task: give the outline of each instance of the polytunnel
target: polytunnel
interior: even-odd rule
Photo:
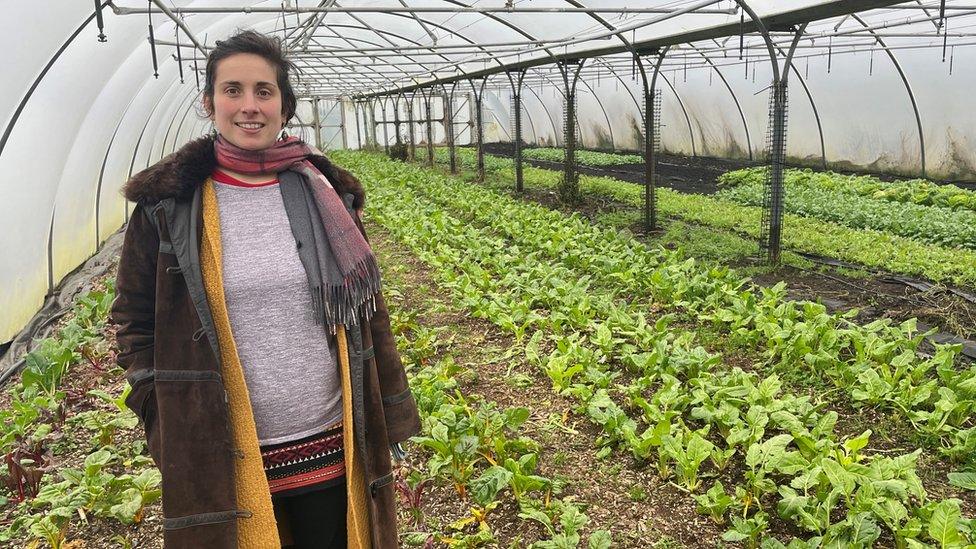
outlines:
[[[357,176],[366,188],[366,228],[383,236],[372,244],[420,270],[385,283],[394,295],[393,325],[424,426],[396,478],[401,544],[452,546],[600,547],[741,546],[785,547],[960,546],[976,541],[969,525],[974,508],[973,413],[976,403],[976,116],[970,91],[976,88],[976,5],[966,0],[649,0],[624,3],[580,0],[149,0],[59,1],[51,3],[4,2],[0,102],[0,375],[9,385],[59,363],[59,372],[40,393],[57,400],[56,384],[83,360],[98,370],[117,353],[107,310],[115,294],[111,273],[136,204],[122,196],[126,181],[215,129],[203,106],[207,59],[219,42],[246,28],[277,38],[293,67],[297,109],[285,129]],[[107,503],[73,506],[51,500],[11,513],[0,540],[59,544],[70,538],[98,544],[72,516],[117,520],[119,538],[159,547],[168,531],[165,475],[161,510],[156,480]],[[430,387],[473,414],[457,384],[468,366],[443,366],[443,350],[482,330],[498,356],[471,349],[487,380],[509,388],[496,396],[508,427],[473,420],[474,435],[445,420]],[[0,438],[5,459],[3,505],[28,502],[55,469],[23,425]],[[42,354],[89,309],[101,315],[58,361]],[[408,288],[425,282],[444,310],[460,306],[453,323],[427,318]],[[577,453],[598,483],[561,492]],[[507,496],[516,509],[506,526],[486,519]],[[58,296],[81,286],[101,288],[73,306]],[[454,334],[422,348],[423,329]],[[455,436],[480,447],[459,459]],[[25,451],[49,468],[20,466]],[[629,493],[626,505],[595,492]],[[439,487],[429,503],[420,496],[428,482]],[[570,437],[571,447],[549,441],[555,431]],[[607,473],[609,455],[621,458],[615,473]],[[143,509],[164,521],[146,526]]]

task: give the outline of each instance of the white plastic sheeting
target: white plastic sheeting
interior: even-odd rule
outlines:
[[[157,43],[159,78],[153,78],[147,25],[146,2],[119,0],[113,6],[144,11],[125,16],[103,9],[106,43],[99,42],[92,1],[62,0],[40,3],[4,0],[0,48],[8,54],[0,68],[0,125],[4,138],[0,150],[0,343],[10,340],[39,307],[46,293],[124,223],[131,208],[118,193],[126,178],[211,128],[201,116],[192,56],[204,68],[200,51],[183,47],[184,82],[180,82],[174,46]],[[354,109],[348,98],[535,58],[620,46],[622,39],[640,42],[738,22],[739,14],[559,13],[245,13],[241,9],[231,13],[184,13],[181,17],[196,39],[208,45],[242,27],[285,36],[301,72],[297,89],[304,99],[289,131],[328,149],[360,146],[367,138],[366,122],[355,131],[363,111]],[[873,75],[867,76],[870,53],[833,53],[830,74],[826,74],[826,48],[798,50],[796,64],[803,74],[810,55],[808,85],[821,118],[827,159],[830,163],[915,173],[921,169],[921,145],[907,89],[883,50],[874,52]],[[663,147],[671,152],[741,157],[759,153],[765,140],[770,60],[754,57],[748,74],[730,52],[708,54],[726,77],[744,112],[745,126],[731,94],[712,71],[667,61],[658,87],[663,90]],[[955,47],[952,77],[939,49],[893,50],[912,85],[922,121],[928,172],[935,176],[973,175],[976,125],[969,95],[976,84],[972,48]],[[628,71],[630,58],[626,55],[587,61],[591,65],[612,64],[618,72],[589,73],[579,87],[579,125],[584,146],[635,150],[639,141],[641,85]],[[543,67],[532,69],[524,98],[525,138],[543,145],[562,142],[562,97],[552,84],[562,85],[558,72]],[[821,142],[810,101],[792,74],[788,156],[815,163],[821,159]],[[486,140],[511,140],[509,92],[495,90],[506,78],[496,74],[484,96]],[[273,9],[318,6],[321,1],[188,1],[159,2],[173,10],[227,6]],[[855,5],[863,2],[749,0],[759,17],[816,6]],[[457,84],[455,102],[458,144],[471,142],[470,84]],[[733,9],[735,1],[652,0],[626,3],[629,7]],[[153,32],[158,42],[176,41],[176,25],[154,5]],[[503,1],[408,1],[410,7],[501,7]],[[607,6],[610,2],[535,0],[514,3],[522,8]],[[893,47],[920,43],[911,33],[933,30],[931,21],[896,28],[906,37],[885,39]],[[921,15],[919,11],[872,10],[863,15],[869,25]],[[337,1],[336,6],[402,7],[398,1]],[[372,118],[392,122],[393,100],[378,101]],[[964,44],[969,19],[958,17],[948,27],[961,33],[950,42]],[[825,32],[839,20],[813,24],[807,32]],[[318,99],[319,129],[315,131],[312,95]],[[427,139],[423,124],[414,124],[418,143]],[[444,140],[444,125],[436,125],[434,141]],[[670,55],[690,54],[689,47],[678,45]],[[712,50],[718,45],[709,39],[695,46]],[[440,117],[444,107],[435,99],[433,116]],[[385,124],[389,143],[395,141],[392,124]],[[423,115],[422,100],[415,99],[415,116]],[[545,39],[548,50],[527,43]],[[298,29],[317,22],[311,35]],[[399,101],[401,116],[406,119],[406,101]],[[625,31],[616,37],[606,26]],[[392,46],[415,49],[391,52]],[[384,124],[375,133],[382,141]],[[844,30],[857,25],[846,19]]]
[[[824,151],[829,167],[890,172],[916,177],[922,172],[919,132],[909,92],[887,54],[878,48],[871,63],[871,52],[833,53],[829,74],[827,56],[821,52],[812,55],[800,50],[790,80],[787,153],[791,162],[820,167]],[[745,77],[742,63],[723,67],[721,58],[715,59],[732,90],[731,94],[711,68],[664,70],[659,87],[663,92],[662,145],[667,152],[748,159],[749,144],[756,159],[763,153],[768,116],[768,83],[772,77],[768,59],[755,62]],[[969,107],[976,84],[976,47],[959,47],[953,53],[953,72],[949,76],[949,61],[942,63],[940,47],[911,50],[892,50],[906,75],[917,102],[925,144],[927,176],[942,179],[976,180],[976,110]],[[580,83],[578,91],[578,121],[583,147],[637,151],[639,147],[641,83],[625,72],[621,82],[608,75],[590,83],[592,90]],[[562,94],[552,86],[539,90],[533,87],[523,92],[523,115],[533,123],[526,125],[525,140],[542,145],[562,144]],[[509,120],[509,91],[497,91],[498,97],[484,102],[493,112],[487,118]],[[503,142],[512,139],[503,132],[487,133]],[[744,110],[745,126],[736,108],[732,92]],[[819,113],[823,136],[822,144],[813,105]]]

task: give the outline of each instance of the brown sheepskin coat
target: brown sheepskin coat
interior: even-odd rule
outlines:
[[[233,446],[213,316],[208,305],[200,267],[201,187],[216,166],[211,137],[196,140],[131,178],[124,188],[125,197],[136,204],[127,228],[117,277],[117,298],[112,309],[120,351],[118,358],[133,389],[125,402],[144,422],[150,453],[162,472],[164,541],[167,549],[198,548],[219,549],[236,547],[238,521],[248,520],[248,511],[237,507],[234,475],[238,452]],[[398,547],[390,444],[406,440],[420,429],[419,417],[390,328],[388,310],[380,295],[373,317],[348,331],[348,359],[352,382],[355,434],[364,464],[372,546],[379,549]],[[351,211],[363,208],[364,194],[360,181],[322,156],[311,160],[328,177]]]

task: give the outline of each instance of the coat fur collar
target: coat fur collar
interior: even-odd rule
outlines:
[[[175,152],[162,159],[157,163],[134,175],[123,187],[123,194],[129,201],[147,204],[154,204],[166,198],[188,198],[192,196],[196,188],[208,178],[216,166],[213,137],[206,136],[191,141]],[[364,190],[359,180],[349,172],[333,164],[324,156],[314,156],[309,159],[331,182],[340,197],[348,193],[354,196],[353,207],[360,210],[364,203]]]

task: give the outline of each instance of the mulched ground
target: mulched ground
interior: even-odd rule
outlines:
[[[759,285],[768,287],[784,281],[788,284],[788,296],[793,300],[819,301],[833,311],[859,310],[857,321],[863,324],[881,318],[889,318],[898,322],[917,317],[921,324],[938,327],[941,332],[976,341],[976,304],[939,287],[926,291],[894,281],[891,273],[865,271],[859,268],[858,276],[847,275],[852,269],[819,263],[814,270],[787,265],[751,277]],[[560,201],[554,191],[527,189],[519,196],[566,213],[576,212],[594,221],[609,213],[638,212],[632,205],[604,197],[583,196],[579,204],[570,208]],[[626,227],[635,237],[653,245],[661,233],[647,234],[640,223]],[[731,267],[753,267],[759,264],[755,258],[745,258],[741,261],[727,265]],[[976,294],[976,290],[962,288],[971,294]],[[709,226],[709,231],[720,231]]]
[[[555,394],[544,373],[524,363],[519,353],[509,360],[500,360],[516,342],[485,320],[475,318],[451,305],[450,295],[443,291],[430,276],[426,265],[398,247],[381,228],[370,227],[370,237],[388,280],[393,272],[409,290],[401,297],[391,297],[391,305],[413,310],[439,312],[421,314],[417,319],[422,325],[447,330],[451,343],[441,351],[461,358],[460,364],[473,370],[474,375],[461,381],[461,392],[466,395],[477,395],[502,406],[527,406],[533,412],[522,433],[541,444],[539,475],[568,480],[570,484],[564,494],[583,506],[590,519],[587,531],[603,528],[611,532],[615,547],[645,548],[659,544],[663,546],[714,547],[725,530],[697,513],[693,499],[672,484],[661,481],[654,472],[639,465],[628,455],[616,454],[605,460],[596,460],[594,442],[600,433],[589,421],[573,412],[573,401]],[[519,519],[515,505],[504,505],[495,510],[489,519],[501,547],[523,547],[538,539],[541,533],[534,523]],[[468,507],[449,485],[431,491],[423,506],[426,517],[435,516],[444,524],[467,514]],[[413,450],[410,461],[413,468],[423,468],[422,451]],[[401,531],[410,526],[407,514],[401,511]]]
[[[859,309],[858,321],[864,323],[880,318],[891,318],[899,322],[915,317],[927,327],[934,326],[947,333],[976,341],[976,303],[937,288],[925,291],[894,281],[892,274],[880,272],[873,276],[853,278],[844,273],[844,269],[826,265],[814,270],[787,266],[754,278],[759,285],[770,286],[785,280],[788,284],[791,299],[819,301],[835,311]],[[682,192],[708,195],[717,192],[717,178],[727,171],[757,165],[753,162],[715,158],[660,155],[657,173],[661,176],[661,185]],[[635,183],[643,183],[644,164],[628,164],[619,166],[597,167],[580,166],[580,172],[589,175],[610,177]],[[632,206],[607,199],[585,198],[576,210],[593,219],[606,212],[638,211]],[[486,143],[486,152],[502,156],[512,156],[513,143]],[[550,207],[565,209],[550,193],[528,191],[530,197]],[[561,169],[562,163],[526,159],[527,164],[549,169]],[[888,174],[874,174],[882,180],[893,181],[904,177]],[[637,235],[643,235],[643,228],[637,225],[629,228]],[[976,290],[963,288],[967,293],[976,294]]]
[[[95,362],[83,362],[71,368],[62,380],[61,390],[67,394],[65,416],[68,420],[80,413],[94,410],[113,411],[115,406],[97,398],[84,396],[92,389],[99,389],[114,395],[120,394],[126,384],[122,370],[114,366],[116,349],[114,327],[109,326]],[[120,540],[127,540],[131,548],[162,549],[161,503],[157,502],[145,507],[141,522],[127,526],[117,521],[89,518],[87,522],[74,518],[68,530],[64,547],[68,549],[124,547]],[[94,433],[80,426],[65,426],[53,430],[49,438],[55,450],[52,472],[48,473],[44,483],[58,482],[57,471],[67,468],[83,469],[86,456],[97,449],[89,440]],[[144,447],[144,434],[141,424],[131,429],[121,429],[115,432],[113,444],[118,448]],[[0,506],[0,527],[6,526],[14,517],[14,505]],[[4,391],[0,393],[0,408],[9,408],[11,399],[8,392]],[[10,547],[26,547],[28,539],[12,540]],[[117,475],[128,472],[120,465],[108,470]],[[114,268],[100,280],[116,276]],[[101,281],[96,281],[94,289],[100,289]],[[65,317],[58,322],[63,325],[69,318]]]
[[[760,286],[771,286],[782,281],[787,281],[790,299],[820,301],[833,311],[860,310],[855,321],[862,324],[881,318],[889,318],[898,322],[918,317],[920,328],[928,325],[968,337],[976,335],[976,305],[950,293],[938,290],[923,291],[888,279],[892,275],[863,273],[853,277],[830,265],[824,265],[818,270],[785,266],[752,278]],[[920,444],[909,424],[892,424],[890,417],[870,409],[854,409],[842,398],[829,407],[840,414],[837,432],[844,436],[857,436],[868,428],[874,432],[869,449],[880,453],[899,454],[910,453]],[[961,500],[964,514],[968,516],[976,512],[976,492],[962,490],[948,484],[946,474],[958,468],[942,460],[932,451],[921,454],[917,471],[932,498],[954,497]],[[520,196],[565,213],[577,212],[591,220],[596,220],[604,213],[625,210],[634,210],[632,206],[604,198],[584,197],[581,203],[571,208],[560,202],[553,191],[527,190]],[[726,365],[751,370],[757,357],[743,356],[721,348]],[[774,521],[772,533],[786,536],[803,534],[792,530],[780,521]],[[642,228],[636,224],[628,229],[639,238],[652,243],[656,235],[643,234]],[[815,398],[816,389],[802,384],[790,389]],[[636,465],[629,459],[625,468],[633,470]],[[733,478],[720,478],[726,485],[737,480]],[[690,501],[689,495],[678,493],[677,497]],[[649,474],[644,480],[652,482],[657,478]],[[755,265],[750,261],[732,267]],[[963,365],[972,357],[962,356]],[[685,537],[674,535],[686,543],[690,543]],[[685,511],[695,513],[693,504]],[[931,346],[923,345],[923,350],[932,350]],[[692,537],[691,545],[698,546]]]
[[[681,192],[704,194],[714,194],[718,190],[716,181],[719,176],[729,171],[757,165],[755,162],[704,157],[691,157],[663,154],[659,156],[656,172],[660,179],[660,184]],[[586,175],[604,176],[630,182],[644,184],[644,164],[638,163],[599,167],[579,165],[579,172]],[[504,157],[511,157],[514,153],[514,145],[510,143],[485,143],[486,152]],[[563,164],[559,162],[525,159],[526,164],[548,169],[561,169]]]
[[[693,157],[670,154],[659,154],[656,173],[661,177],[660,184],[678,191],[701,194],[713,194],[717,191],[716,178],[727,171],[762,165],[760,162],[747,160],[718,158],[705,156]],[[602,167],[579,166],[581,173],[598,176],[607,176],[636,183],[644,183],[644,163],[634,163]],[[485,143],[485,152],[505,157],[514,157],[514,143]],[[903,175],[882,173],[869,174],[885,182],[899,181],[912,178]],[[552,169],[560,169],[563,163],[528,159],[524,160],[531,165]],[[965,189],[976,190],[976,182],[956,181],[933,181],[937,183],[950,183]],[[833,172],[849,175],[864,175],[865,170],[855,171],[842,168],[831,168]],[[807,168],[810,166],[796,166],[787,164],[787,168]]]

